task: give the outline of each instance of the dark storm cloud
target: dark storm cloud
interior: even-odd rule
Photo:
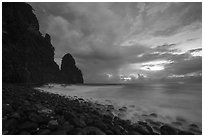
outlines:
[[[198,57],[191,60],[187,60],[191,55],[186,53],[182,55],[172,54],[181,51],[176,47],[179,46],[178,42],[166,42],[162,40],[163,44],[152,49],[152,44],[157,44],[147,40],[155,39],[159,37],[163,37],[167,38],[171,36],[185,32],[188,33],[192,31],[192,29],[200,29],[201,15],[201,3],[30,3],[34,8],[40,23],[40,30],[44,33],[49,33],[52,39],[52,43],[55,48],[55,60],[59,65],[62,57],[62,56],[68,52],[72,54],[76,60],[77,64],[82,71],[86,82],[107,81],[107,74],[113,74],[115,77],[111,80],[117,81],[119,77],[121,67],[128,67],[130,64],[139,63],[156,60],[171,60],[176,62],[173,64],[168,64],[166,73],[166,77],[170,73],[181,73],[189,61],[195,68],[187,68],[183,72],[197,71],[199,68],[200,59]],[[177,38],[180,40],[186,40],[186,38]],[[132,42],[126,42],[131,39],[135,40]]]

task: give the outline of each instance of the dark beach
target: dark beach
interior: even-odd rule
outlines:
[[[108,105],[97,104],[93,102],[86,101],[82,98],[59,96],[61,95],[47,93],[36,90],[29,86],[13,84],[3,84],[3,88],[2,92],[3,98],[3,118],[2,116],[3,122],[3,134],[14,135],[20,134],[23,135],[89,135],[152,135],[161,134],[166,135],[170,134],[191,135],[195,133],[187,131],[182,131],[166,124],[159,122],[155,123],[158,129],[156,133],[153,129],[148,123],[141,121],[136,122],[138,123],[132,123],[128,120],[123,120],[112,114],[111,112],[114,108],[114,106]],[[196,125],[192,125],[197,134],[201,134],[201,132],[196,129]]]

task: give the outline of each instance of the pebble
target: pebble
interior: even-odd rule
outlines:
[[[200,128],[195,124],[190,124],[189,127],[196,128]]]
[[[104,132],[108,135],[113,135],[114,134],[111,130],[107,130]]]
[[[53,130],[59,127],[57,126],[59,125],[57,120],[51,120],[50,122],[49,120],[48,127],[49,129]]]
[[[106,124],[102,121],[101,120],[97,120],[93,122],[92,125],[99,128],[100,129],[104,130],[104,131],[108,129]]]
[[[16,112],[14,112],[11,116],[12,118],[19,119],[21,118],[20,114]]]
[[[3,104],[2,106],[3,114],[5,112],[6,113],[10,113],[14,111],[11,105],[9,104]]]
[[[18,134],[21,135],[32,135],[27,131],[22,131]]]
[[[104,132],[97,128],[92,126],[90,126],[83,128],[79,133],[79,134],[84,135],[106,135]]]
[[[36,129],[38,126],[38,124],[33,122],[27,121],[23,123],[18,127],[22,130],[24,129],[25,130]]]
[[[51,135],[67,135],[67,131],[63,130],[56,130],[58,131],[54,131],[49,134]]]
[[[47,135],[52,131],[48,129],[42,129],[38,131],[37,134],[40,135]]]
[[[178,134],[178,130],[168,125],[163,125],[162,127],[161,125],[160,131],[162,135],[174,135]]]
[[[3,125],[3,129],[12,130],[16,128],[18,123],[16,119],[13,118],[8,120],[3,121],[2,125],[3,123],[2,127]]]
[[[178,135],[195,135],[191,132],[185,131],[181,131],[181,129],[178,133]]]
[[[67,121],[65,122],[64,123],[61,127],[60,129],[62,129],[66,131],[67,132],[71,132],[69,131],[73,130],[74,126],[72,125]]]
[[[151,134],[152,133],[148,130],[150,129],[145,126],[141,125],[137,123],[135,123],[134,125],[133,123],[134,130],[142,134],[147,135]],[[151,128],[151,127],[150,126],[150,128]]]
[[[151,113],[150,116],[153,117],[157,117],[157,114],[155,113]]]

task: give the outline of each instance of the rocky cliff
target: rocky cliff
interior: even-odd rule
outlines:
[[[38,83],[59,82],[66,83],[71,80],[73,84],[74,83],[83,83],[83,79],[80,70],[75,66],[67,66],[66,68],[71,70],[63,70],[63,76],[59,68],[59,67],[54,60],[54,48],[51,43],[51,39],[49,35],[42,36],[39,30],[39,24],[31,6],[26,3],[5,3],[4,1],[2,8],[2,19],[3,17],[2,26],[2,66],[3,82],[12,83]],[[75,75],[81,75],[81,80],[80,78],[76,80]],[[65,77],[70,80],[64,82]],[[68,63],[69,65],[73,65],[72,63]],[[73,74],[79,72],[79,74]]]

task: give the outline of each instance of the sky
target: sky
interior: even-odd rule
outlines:
[[[78,66],[82,71],[85,83],[123,83],[160,81],[177,81],[181,82],[186,81],[192,81],[196,82],[201,81],[202,73],[202,3],[184,3],[180,2],[158,3],[143,3],[139,2],[125,3],[114,3],[110,2],[106,3],[81,3],[43,2],[38,3],[29,3],[33,8],[36,15],[39,21],[41,31],[43,35],[47,33],[51,36],[51,42],[55,49],[55,61],[60,65],[62,57],[67,53],[71,53],[75,59]]]

